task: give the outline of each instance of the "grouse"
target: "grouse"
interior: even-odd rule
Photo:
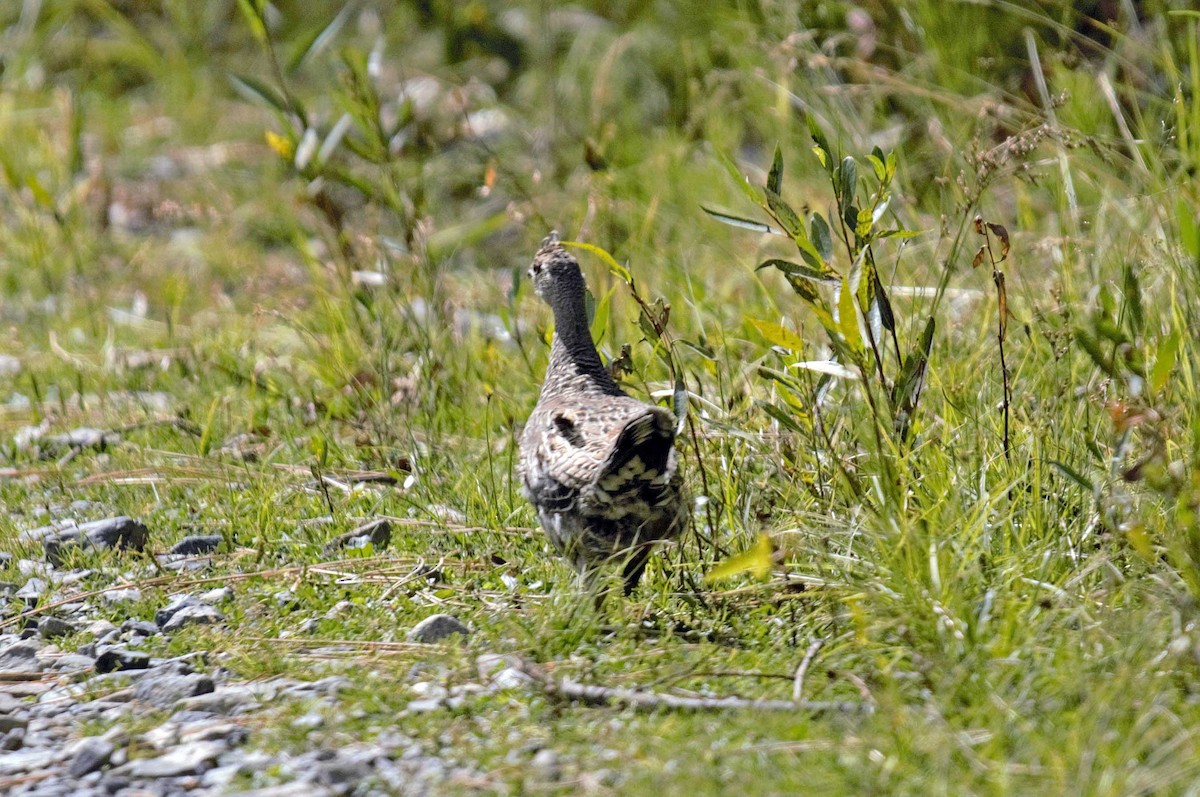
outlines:
[[[626,596],[637,586],[655,542],[678,536],[688,521],[675,444],[676,418],[669,410],[634,399],[622,391],[601,361],[590,334],[585,307],[585,281],[577,260],[562,247],[554,231],[542,243],[528,272],[537,294],[552,307],[555,323],[549,361],[540,396],[521,436],[519,469],[524,494],[537,510],[540,523],[555,549],[574,566],[585,586],[593,586],[604,563],[621,563]]]

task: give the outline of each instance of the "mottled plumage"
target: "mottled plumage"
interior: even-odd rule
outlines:
[[[585,282],[577,261],[561,245],[553,232],[538,250],[529,272],[537,292],[552,308],[556,323],[549,364],[539,399],[526,425],[520,443],[520,471],[524,494],[537,510],[541,524],[555,548],[570,561],[585,580],[593,581],[600,566],[611,561],[622,563],[626,594],[637,585],[654,542],[679,535],[686,522],[686,511],[675,447],[675,417],[669,410],[634,399],[622,391],[602,363],[591,338],[585,311]]]

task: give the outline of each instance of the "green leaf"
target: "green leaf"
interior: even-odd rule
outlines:
[[[877,238],[881,239],[888,238],[910,239],[922,234],[922,231],[916,231],[904,229],[893,229],[878,234]]]
[[[648,342],[657,343],[660,339],[660,335],[653,321],[649,315],[645,307],[641,307],[638,318],[638,324]]]
[[[880,317],[880,321],[884,329],[894,333],[895,331],[895,325],[894,316],[890,300],[878,276],[877,269],[872,265],[870,269],[870,276],[872,281],[875,298],[878,303]]]
[[[757,266],[756,271],[771,267],[776,268],[788,276],[794,276],[824,284],[837,284],[841,282],[840,275],[828,267],[814,267],[810,264],[801,265],[793,262],[779,259],[770,259]]]
[[[713,210],[701,204],[701,209],[711,216],[728,225],[776,235],[786,235],[783,231],[774,228],[764,223]]]
[[[633,278],[627,268],[618,263],[612,255],[600,247],[590,244],[580,242],[568,241],[561,241],[561,246],[579,249],[590,253],[600,258],[606,265],[612,274],[616,275],[624,281],[628,282]]]
[[[756,400],[755,405],[760,408],[787,430],[794,433],[803,433],[803,429],[791,416],[786,410],[770,402],[762,400]]]
[[[767,187],[776,194],[780,194],[782,189],[783,169],[784,169],[781,149],[778,143],[775,148],[772,164],[767,179]]]
[[[1075,469],[1065,463],[1050,459],[1049,464],[1073,482],[1090,493],[1094,491],[1094,484]]]
[[[1185,198],[1181,197],[1176,202],[1176,211],[1180,240],[1185,252],[1189,254],[1194,260],[1200,261],[1200,225],[1194,205]]]
[[[798,241],[802,239],[807,241],[807,237],[800,219],[793,209],[786,203],[780,195],[765,186],[763,192],[767,206],[786,232],[792,237]]]
[[[1075,331],[1075,340],[1101,370],[1109,376],[1115,378],[1120,378],[1120,374],[1109,357],[1102,351],[1098,339],[1088,330],[1078,327]]]
[[[905,359],[901,372],[893,388],[892,395],[895,428],[897,435],[902,441],[907,439],[912,417],[918,405],[925,380],[935,327],[935,318],[931,316],[928,320],[919,342]]]
[[[848,205],[852,203],[855,195],[857,180],[857,164],[853,157],[848,156],[843,159],[837,172],[838,182],[838,194],[842,203]]]
[[[859,320],[849,279],[843,279],[838,304],[838,332],[850,349],[856,353],[861,352],[863,345]]]
[[[761,199],[746,177],[736,165],[723,153],[718,150],[716,154],[719,161],[724,167],[731,178],[747,198],[752,202],[756,204],[761,204]]]
[[[817,153],[823,166],[828,171],[832,173],[832,153],[826,136],[814,117],[811,113],[806,113],[806,121],[809,132],[817,148],[821,151]]]
[[[742,553],[735,555],[716,565],[704,578],[706,583],[712,583],[745,573],[749,573],[759,580],[765,579],[770,573],[773,565],[774,547],[767,533],[760,533],[754,545]]]
[[[822,215],[818,212],[813,212],[811,222],[811,241],[823,261],[829,261],[833,255],[833,245],[829,227]]]
[[[610,314],[610,305],[614,289],[610,289],[603,294],[599,301],[595,301],[590,291],[586,294],[596,302],[591,314],[591,324],[590,329],[592,340],[598,344],[603,340],[607,331]]]
[[[933,336],[935,329],[935,318],[931,316],[928,320],[924,330],[917,344],[905,359],[902,369],[893,389],[893,397],[899,407],[907,407],[911,411],[916,405],[918,400],[924,373],[931,350]]]
[[[843,220],[848,228],[853,231],[857,230],[859,219],[859,209],[852,203],[844,206]]]
[[[856,236],[863,238],[869,234],[874,222],[874,214],[871,208],[865,208],[858,211],[856,217],[856,222],[853,228]]]
[[[1140,336],[1145,326],[1145,319],[1139,281],[1135,269],[1127,262],[1124,266],[1124,290],[1132,331],[1135,337]]]
[[[880,183],[884,183],[886,179],[886,167],[877,147],[874,152],[866,157],[871,165],[877,179]]]
[[[301,42],[288,62],[287,66],[288,72],[293,73],[306,64],[327,48],[330,43],[336,38],[355,9],[356,3],[348,1],[327,25],[315,29]]]
[[[802,339],[792,331],[779,324],[750,318],[750,322],[768,342],[797,353],[802,350],[804,346]]]
[[[674,383],[673,397],[674,411],[677,419],[676,434],[682,434],[684,429],[689,408],[688,392],[682,376],[677,376]]]
[[[202,427],[198,447],[200,456],[207,456],[210,452],[214,438],[216,413],[221,402],[220,398],[218,397],[212,400],[206,414],[204,423]]]
[[[265,22],[258,3],[248,0],[238,0],[238,5],[254,38],[262,45],[268,44],[268,37]]]
[[[1165,388],[1176,360],[1179,343],[1179,337],[1178,332],[1173,332],[1159,341],[1154,365],[1150,378],[1150,392],[1157,395]]]
[[[290,112],[289,105],[282,95],[269,85],[252,77],[230,73],[228,79],[235,91],[250,101],[269,106],[280,112],[286,113]]]

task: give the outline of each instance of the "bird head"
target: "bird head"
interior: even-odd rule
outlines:
[[[557,231],[553,231],[542,242],[527,273],[533,283],[536,294],[553,306],[555,298],[571,296],[584,290],[584,280],[578,261],[561,246]]]

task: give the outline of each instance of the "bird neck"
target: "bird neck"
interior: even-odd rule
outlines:
[[[623,394],[603,364],[593,342],[586,318],[586,311],[582,294],[575,296],[559,296],[551,303],[555,319],[555,329],[552,342],[549,362],[543,387],[543,394],[560,391],[568,386],[608,394]]]

